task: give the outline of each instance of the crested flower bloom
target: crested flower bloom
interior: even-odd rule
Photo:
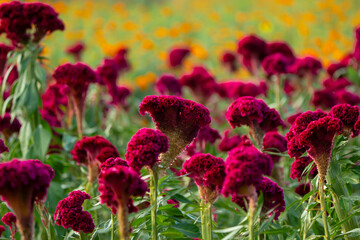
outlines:
[[[197,135],[200,128],[209,125],[211,121],[209,110],[202,105],[192,101],[173,96],[146,96],[143,100],[139,107],[140,114],[144,116],[147,111],[149,113],[157,129],[166,135],[169,141],[169,150],[161,156],[162,164],[168,165],[174,161],[176,157]]]
[[[131,92],[129,89],[129,88],[122,86],[114,86],[114,88],[111,88],[109,91],[110,96],[111,94],[112,99],[110,103],[111,104],[118,106],[119,105],[123,107],[126,111],[128,108],[128,106],[127,99],[131,93]]]
[[[358,106],[352,106],[348,104],[342,104],[332,107],[329,113],[329,116],[340,119],[343,125],[343,130],[342,134],[347,137],[352,136],[350,137],[355,137],[359,135],[359,130],[355,130],[355,124],[359,117],[359,113],[360,109]]]
[[[77,163],[88,167],[88,178],[89,182],[93,182],[97,178],[99,171],[99,165],[104,162],[109,158],[114,157],[114,158],[119,157],[119,153],[114,145],[102,136],[94,136],[92,137],[83,137],[81,140],[77,141],[71,153],[74,161],[78,162]]]
[[[11,234],[12,239],[15,239],[15,234],[17,230],[16,223],[17,219],[15,215],[11,212],[7,212],[1,219],[1,221],[10,228]]]
[[[360,104],[360,96],[359,96],[356,94],[343,89],[343,90],[336,91],[335,94],[339,103],[346,103],[352,105],[356,105]]]
[[[5,139],[6,142],[8,138],[9,139],[12,134],[17,133],[20,131],[21,125],[17,118],[13,118],[15,119],[11,120],[11,115],[8,113],[6,113],[2,116],[0,116],[0,131],[3,135]]]
[[[113,158],[115,157],[110,157],[112,158],[108,158],[105,162],[101,163],[100,168],[101,170],[108,169],[115,166],[120,165],[120,166],[124,166],[128,167],[128,166],[127,162],[119,157]]]
[[[237,53],[241,55],[242,58],[242,62],[245,68],[247,68],[251,73],[256,75],[257,69],[261,66],[261,62],[266,55],[267,47],[267,45],[265,41],[258,37],[254,35],[248,35],[250,36],[246,36],[239,41],[237,47]]]
[[[187,48],[173,48],[169,53],[168,62],[170,67],[174,68],[177,67],[181,66],[186,56],[190,54],[190,50]]]
[[[89,212],[83,210],[82,205],[86,199],[90,199],[90,195],[84,192],[78,190],[70,193],[69,196],[59,202],[56,208],[54,215],[54,219],[56,220],[56,224],[65,228],[70,228],[74,231],[78,232],[91,233],[94,231],[95,227],[93,220]]]
[[[337,79],[336,80],[332,78],[329,78],[323,81],[323,85],[327,90],[334,91],[341,90],[348,86],[352,85],[352,83],[347,79],[343,77],[341,77]]]
[[[347,74],[345,73],[340,74],[338,71],[339,70],[344,70],[344,72],[346,72],[347,64],[345,62],[339,61],[341,62],[335,63],[330,64],[327,68],[327,73],[332,77],[339,77],[345,75]],[[336,74],[338,76],[335,76],[335,72]]]
[[[0,139],[0,153],[7,152],[9,151],[8,147],[6,146],[3,139]]]
[[[229,137],[230,130],[226,130],[224,133],[224,136],[221,141],[219,145],[219,150],[222,151],[227,152],[234,148],[242,142],[243,137],[242,137],[239,135],[235,135],[231,137]],[[245,138],[247,137],[245,136],[244,136]]]
[[[300,112],[293,114],[294,115],[290,115],[287,119],[287,122],[291,125],[295,122],[296,118],[302,114],[302,112]]]
[[[287,143],[286,138],[281,135],[277,132],[269,132],[265,134],[263,141],[263,148],[265,151],[278,153],[282,153],[286,151],[287,149]],[[271,155],[270,153],[270,156],[272,159],[274,163],[279,161],[280,160],[280,156],[276,155]]]
[[[311,167],[309,171],[309,177],[310,179],[314,178],[317,174],[317,167],[316,167],[312,158],[307,156],[303,156],[305,157],[295,157],[295,159],[291,166],[290,173],[291,180],[296,178],[300,182],[301,179],[307,175],[308,174],[304,172],[307,167],[311,164]]]
[[[262,94],[266,95],[266,90],[263,85],[256,86],[254,83],[248,82],[249,83],[237,81],[230,81],[228,82],[223,82],[219,84],[218,83],[217,92],[221,97],[235,100],[236,99],[240,97],[247,96],[255,97],[260,95]]]
[[[220,60],[222,65],[228,69],[229,69],[230,72],[236,72],[238,68],[237,59],[235,53],[229,51],[225,51],[221,56]]]
[[[266,50],[267,56],[273,55],[271,54],[279,53],[283,55],[284,57],[288,58],[289,61],[292,62],[295,60],[295,56],[292,50],[288,44],[284,42],[270,42],[272,43],[267,43],[267,52]]]
[[[211,95],[217,91],[217,84],[214,77],[203,67],[201,66],[196,66],[198,67],[194,67],[191,73],[183,75],[179,80],[182,85],[185,86],[189,87],[195,95],[196,96],[198,96],[201,101],[201,102],[205,102]]]
[[[288,67],[290,64],[289,58],[285,57],[283,54],[279,53],[275,53],[266,57],[262,60],[262,66],[264,70],[268,76],[274,75],[278,75],[282,74],[287,73],[288,69]]]
[[[182,86],[178,80],[172,75],[168,74],[163,74],[158,80],[155,85],[157,91],[162,95],[168,95],[181,96],[182,94]]]
[[[4,226],[0,225],[0,237],[5,230],[6,232],[6,228]]]
[[[296,193],[303,197],[304,196],[308,193],[309,193],[311,189],[310,188],[310,183],[308,183],[306,184],[302,183],[300,184],[296,187],[294,191],[296,192],[294,193]]]
[[[2,76],[6,73],[4,71],[5,69],[5,65],[6,67],[8,53],[14,49],[13,47],[5,45],[6,44],[0,44],[0,76]]]
[[[45,200],[47,194],[47,190],[51,181],[54,177],[54,170],[48,165],[43,164],[40,160],[22,160],[14,159],[8,162],[0,163],[0,173],[2,177],[0,181],[0,194],[2,197],[2,201],[5,201],[11,208],[14,212],[18,220],[17,222],[20,232],[24,239],[33,239],[33,212],[34,202],[41,202]]]
[[[294,63],[290,66],[289,67],[289,72],[290,72],[297,75],[302,78],[303,77],[307,75],[312,75],[316,76],[322,68],[322,65],[320,61],[312,57],[308,56],[307,57],[296,59]]]
[[[242,126],[243,125],[249,126],[251,134],[260,146],[262,146],[262,140],[265,132],[272,131],[276,130],[278,126],[285,126],[285,124],[281,118],[278,112],[274,109],[270,109],[263,100],[252,98],[254,97],[240,97],[233,102],[227,110],[226,117],[229,123],[233,128]]]
[[[117,62],[120,73],[125,72],[131,69],[131,66],[127,58],[127,55],[129,50],[126,48],[120,48],[117,52],[114,58],[113,59]]]
[[[18,46],[21,44],[25,44],[30,41],[33,42],[38,43],[42,38],[56,30],[64,30],[64,24],[58,17],[58,13],[49,5],[37,2],[31,3],[22,3],[18,1],[13,1],[9,3],[4,3],[0,5],[0,18],[1,22],[0,33],[5,33],[7,38],[11,40],[14,45]]]
[[[119,75],[119,69],[118,65],[116,61],[112,59],[104,59],[100,66],[97,67],[96,72],[99,78],[99,83],[103,85],[105,85],[109,88],[116,86],[116,82]]]
[[[149,166],[151,169],[159,160],[159,155],[167,151],[169,146],[167,137],[160,131],[147,128],[142,128],[135,133],[130,140],[128,144],[127,149],[125,156],[127,162],[130,167],[136,171],[140,171],[144,166]]]
[[[85,44],[82,42],[77,42],[67,47],[66,52],[67,53],[73,56],[76,62],[77,62],[81,61],[81,57],[83,52],[85,49]]]
[[[225,167],[224,162],[221,158],[217,158],[209,154],[198,153],[194,155],[183,164],[183,168],[180,173],[183,175],[189,174],[187,176],[193,179],[198,187],[200,196],[203,199],[207,202],[214,202],[219,195],[224,181],[225,175]]]
[[[285,79],[283,89],[285,93],[287,96],[291,96],[295,91],[296,90],[295,88],[289,79]]]
[[[53,76],[58,84],[66,84],[70,90],[70,94],[69,94],[74,106],[77,119],[78,129],[79,136],[82,136],[82,118],[83,120],[85,101],[86,97],[88,88],[90,83],[98,82],[98,76],[90,67],[83,63],[79,63],[74,64],[68,63],[59,66],[54,70]]]
[[[193,141],[187,148],[188,155],[190,156],[194,155],[197,151],[204,152],[207,143],[212,144],[214,144],[217,139],[221,139],[221,137],[218,131],[208,126],[207,126],[200,128],[200,129],[197,136]]]
[[[328,109],[332,107],[338,103],[338,100],[334,92],[327,89],[322,89],[324,90],[318,90],[314,92],[314,95],[312,100],[312,104],[317,107],[319,107],[320,105],[321,108]]]

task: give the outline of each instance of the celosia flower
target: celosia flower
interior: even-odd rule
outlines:
[[[224,132],[224,136],[221,141],[219,145],[219,150],[222,151],[226,152],[229,151],[234,148],[242,142],[242,137],[239,135],[235,135],[231,137],[228,136],[230,131],[231,130],[227,130]],[[246,137],[245,135],[244,137]]]
[[[116,86],[116,87],[110,90],[109,93],[111,95],[112,99],[113,100],[109,103],[115,105],[120,105],[126,110],[128,109],[127,98],[131,93],[131,91],[126,87],[120,86]]]
[[[344,62],[340,62],[336,63],[333,63],[328,66],[327,71],[327,72],[331,77],[335,77],[334,75],[336,72],[337,74],[336,78],[337,77],[340,77],[344,75],[346,75],[346,73],[343,73],[339,75],[338,72],[339,74],[338,70],[342,70],[344,69],[345,71],[343,72],[346,72],[346,70],[344,68],[348,67],[346,66],[348,65]]]
[[[182,65],[183,61],[188,54],[190,54],[190,50],[187,48],[174,48],[169,52],[169,56],[168,61],[170,67],[174,68]]]
[[[267,43],[267,48],[266,52],[267,56],[277,53],[279,53],[283,55],[284,57],[288,58],[289,61],[292,62],[295,60],[295,57],[293,52],[289,45],[284,42],[270,42],[272,43]]]
[[[268,76],[274,75],[278,75],[282,74],[287,73],[288,66],[289,66],[291,62],[290,63],[289,59],[282,54],[280,53],[276,53],[265,57],[262,61],[262,66],[264,70]]]
[[[0,225],[0,237],[5,230],[6,232],[6,228],[4,226]]]
[[[180,202],[178,200],[174,199],[169,199],[168,201],[167,199],[167,204],[174,204],[174,206],[172,207],[179,208],[180,204]]]
[[[15,215],[11,212],[7,212],[1,219],[1,221],[10,228],[11,234],[12,239],[15,239],[15,234],[17,230],[16,223],[17,219]]]
[[[335,80],[333,78],[329,78],[323,81],[323,85],[327,90],[334,91],[341,90],[348,86],[352,85],[352,83],[350,81],[343,77],[341,77]]]
[[[0,116],[0,131],[4,136],[5,140],[9,138],[12,134],[17,133],[20,131],[21,125],[19,121],[15,117],[12,121],[11,119],[11,115],[8,113],[6,113],[2,116]]]
[[[287,96],[291,96],[295,91],[295,87],[292,84],[289,79],[285,79],[284,84],[284,85],[283,89],[285,93]]]
[[[71,45],[68,48],[67,46],[66,53],[67,53],[74,56],[76,62],[82,61],[81,60],[81,56],[83,52],[85,49],[85,44],[82,42],[78,42]]]
[[[354,128],[357,121],[359,117],[359,112],[360,110],[358,106],[352,106],[348,104],[342,104],[332,107],[329,113],[329,116],[340,119],[343,125],[343,132],[342,134],[347,137],[352,136],[350,137],[355,137],[359,135],[359,131]]]
[[[46,198],[47,190],[54,175],[54,170],[48,165],[44,164],[38,160],[22,160],[14,159],[8,162],[0,163],[0,175],[2,176],[0,180],[0,194],[2,197],[2,201],[5,201],[11,208],[14,212],[18,220],[17,222],[20,232],[24,239],[33,239],[33,210],[34,202],[41,202]]]
[[[105,85],[109,88],[116,86],[116,82],[119,75],[119,69],[118,65],[116,61],[111,59],[104,59],[101,65],[97,67],[96,72],[99,78],[99,83],[103,85]]]
[[[346,103],[352,105],[356,105],[360,104],[360,97],[356,94],[343,89],[343,90],[336,91],[335,94],[339,103]]]
[[[113,59],[117,62],[120,73],[123,72],[127,71],[131,69],[131,66],[128,60],[127,59],[128,49],[126,48],[120,48],[117,52],[114,58]]]
[[[77,141],[71,153],[74,161],[78,163],[88,167],[88,180],[91,182],[95,180],[99,172],[99,165],[104,162],[111,157],[115,158],[120,156],[115,146],[110,142],[101,136],[95,136],[93,137],[83,137],[81,140]]]
[[[263,86],[258,86],[253,83],[248,83],[236,81],[232,81],[228,82],[225,82],[218,84],[217,91],[220,96],[224,98],[232,99],[234,100],[240,97],[246,96],[250,96],[255,97],[262,94],[266,95],[266,91]]]
[[[308,193],[309,193],[311,189],[310,190],[310,185],[309,183],[305,184],[304,183],[300,184],[296,187],[294,191],[296,192],[294,193],[296,193],[303,197],[304,196]]]
[[[330,108],[337,104],[338,102],[338,100],[335,95],[334,92],[327,89],[322,89],[324,90],[319,90],[314,92],[314,95],[312,100],[312,104],[317,107],[320,106],[323,108]]]
[[[221,137],[219,133],[216,129],[210,128],[209,126],[205,126],[200,129],[197,136],[193,141],[187,148],[188,155],[190,156],[194,155],[197,151],[204,152],[205,148],[207,143],[212,144],[214,144],[217,139],[221,139]]]
[[[201,66],[196,66],[198,67],[194,67],[191,73],[183,75],[179,80],[180,83],[184,86],[186,86],[190,88],[195,95],[199,97],[202,102],[205,102],[211,95],[217,91],[217,84],[214,78],[205,68]]]
[[[258,37],[254,35],[250,35],[243,38],[238,42],[237,51],[242,57],[242,61],[245,68],[246,67],[252,74],[256,74],[255,73],[260,66],[261,62],[266,55],[267,47],[266,42]]]
[[[221,60],[222,65],[228,69],[229,69],[230,72],[234,72],[237,71],[238,67],[237,62],[237,58],[235,54],[231,52],[227,51],[223,53],[220,60]]]
[[[207,202],[214,202],[219,195],[224,181],[225,175],[225,167],[224,162],[221,158],[217,158],[209,154],[198,153],[193,156],[185,162],[181,171],[181,175],[186,175],[194,180],[198,187],[200,196],[203,199]]]
[[[132,168],[136,171],[140,171],[142,167],[147,166],[151,168],[159,161],[158,158],[160,154],[166,152],[169,146],[167,137],[160,131],[147,128],[142,128],[135,133],[132,137],[128,144],[127,149],[125,156],[126,160],[131,168]]]
[[[0,44],[0,76],[3,76],[5,74],[4,72],[7,61],[7,59],[8,53],[14,49],[13,47],[5,45],[6,44]]]
[[[69,196],[59,202],[56,208],[54,215],[54,219],[56,220],[56,224],[65,228],[70,228],[74,231],[78,232],[91,233],[94,231],[95,226],[91,217],[90,212],[84,211],[82,205],[86,199],[90,199],[90,195],[84,192],[78,190],[70,193]]]
[[[128,167],[128,166],[127,162],[119,157],[115,158],[111,157],[112,158],[108,158],[105,162],[101,163],[100,168],[102,170],[108,169],[115,166],[120,165],[120,166],[124,166]]]
[[[308,165],[312,163],[311,167],[309,171],[309,177],[310,179],[314,178],[317,174],[317,168],[314,163],[312,158],[307,156],[303,157],[295,157],[295,159],[291,166],[290,173],[291,180],[292,179],[298,178],[299,183],[301,179],[307,175],[305,172],[304,174],[304,172]]]
[[[3,139],[0,139],[0,153],[7,152],[9,151],[8,147],[6,146]]]
[[[166,74],[162,75],[156,83],[155,87],[158,92],[163,95],[168,95],[181,96],[182,94],[182,86],[178,80],[172,75],[171,75]]]
[[[296,59],[294,63],[290,66],[289,67],[289,72],[290,72],[299,76],[299,77],[303,77],[307,75],[318,75],[319,71],[322,69],[322,65],[320,61],[312,57],[308,57],[310,56],[307,57]]]
[[[287,149],[287,143],[286,138],[281,135],[277,132],[269,132],[265,134],[263,141],[263,148],[265,151],[278,153],[282,153],[286,151]],[[280,160],[280,156],[276,155],[273,155],[269,154],[272,159],[274,163],[279,161]]]
[[[30,41],[37,43],[45,36],[57,30],[64,30],[64,24],[58,17],[58,13],[50,6],[46,4],[37,2],[33,3],[23,3],[16,1],[8,3],[4,3],[0,5],[0,18],[1,22],[0,33],[5,33],[7,38],[11,40],[14,45],[25,44]]]
[[[169,141],[169,151],[162,155],[162,164],[169,164],[176,159],[175,158],[197,135],[200,128],[209,125],[211,121],[209,110],[202,105],[192,101],[173,96],[146,96],[143,100],[139,107],[140,114],[143,115],[148,112],[152,118],[156,128],[166,135]]]
[[[296,113],[292,115],[287,118],[287,122],[291,125],[295,122],[296,118],[302,114],[302,112],[298,112],[300,113]]]

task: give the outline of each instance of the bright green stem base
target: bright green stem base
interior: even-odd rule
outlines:
[[[202,234],[202,238],[205,240],[212,240],[212,220],[211,209],[212,205],[210,202],[206,203],[204,199],[201,199],[201,204],[200,208],[201,212],[201,222]]]
[[[112,220],[111,229],[111,240],[114,240],[114,228],[115,222],[114,224],[115,219],[113,214],[111,214],[111,222]]]
[[[150,195],[151,213],[151,217],[152,233],[151,231],[152,236],[152,240],[156,240],[158,239],[157,234],[157,226],[156,222],[157,208],[157,204],[158,184],[158,177],[157,166],[154,166],[154,167],[150,169]]]
[[[254,240],[256,239],[255,235],[254,222],[254,217],[256,209],[257,199],[251,198],[250,196],[249,201],[249,220],[248,222],[249,240]]]
[[[324,239],[326,240],[330,240],[329,228],[327,218],[326,205],[325,201],[324,184],[325,180],[325,176],[321,175],[319,175],[319,187],[320,203],[322,215],[323,222],[324,228],[324,235],[325,233]]]

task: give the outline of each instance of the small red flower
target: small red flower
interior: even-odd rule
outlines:
[[[190,50],[187,48],[173,48],[169,53],[169,57],[168,62],[169,60],[169,66],[173,68],[180,66],[181,66],[186,56],[187,56],[190,54]]]

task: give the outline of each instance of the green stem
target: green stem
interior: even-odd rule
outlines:
[[[79,234],[79,239],[82,240],[86,240],[87,238],[87,236],[84,232],[80,231]]]
[[[203,199],[201,199],[201,204],[200,208],[201,218],[202,238],[205,240],[212,240],[212,225],[211,206],[212,206],[211,202],[205,203],[207,202]]]
[[[249,198],[249,220],[248,222],[249,240],[255,240],[254,225],[254,217],[256,208],[256,204],[253,198]]]
[[[324,228],[324,235],[325,233],[324,239],[326,240],[330,240],[329,228],[327,218],[326,206],[325,199],[324,187],[325,177],[324,175],[319,175],[319,187],[320,203],[322,215],[323,222]]]
[[[119,228],[119,232],[120,240],[128,240],[130,239],[129,234],[129,229],[128,214],[129,214],[127,205],[127,201],[120,201],[119,204],[117,213]]]
[[[151,215],[152,235],[152,240],[157,240],[157,226],[156,222],[157,208],[157,204],[158,184],[158,179],[157,166],[154,166],[154,167],[150,169],[150,197],[151,211]]]
[[[114,216],[115,215],[111,214],[111,222],[112,220],[111,229],[111,240],[114,240],[114,220],[115,222]]]
[[[281,105],[281,99],[280,95],[281,93],[281,89],[280,91],[281,85],[280,76],[275,76],[275,93],[276,105],[276,109],[279,113],[280,115]]]

